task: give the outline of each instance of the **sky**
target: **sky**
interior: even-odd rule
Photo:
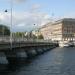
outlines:
[[[75,18],[75,0],[12,0],[13,5],[12,8],[12,31],[16,32],[19,31],[30,31],[34,29],[38,28],[43,25],[49,22],[50,22],[63,18]],[[0,0],[0,24],[3,24],[8,26],[9,28],[11,24],[11,10],[10,12],[11,6],[11,0]],[[7,9],[8,12],[3,12]]]

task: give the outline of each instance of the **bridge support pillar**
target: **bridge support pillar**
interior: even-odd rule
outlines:
[[[4,52],[0,52],[0,64],[8,64],[8,61]]]
[[[34,48],[26,51],[29,58],[30,58],[37,55],[37,53],[35,49]]]
[[[38,54],[42,54],[44,52],[43,49],[39,48],[38,47],[37,52]]]
[[[21,50],[17,52],[16,51],[16,56],[17,60],[21,61],[22,60],[26,60],[27,56],[28,57],[26,52],[22,49],[23,50]]]

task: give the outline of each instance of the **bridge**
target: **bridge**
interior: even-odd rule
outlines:
[[[22,60],[27,60],[25,59],[31,58],[35,56],[43,53],[54,48],[58,46],[58,44],[56,43],[54,43],[48,40],[36,40],[38,39],[35,40],[31,39],[27,40],[23,38],[12,38],[12,42],[11,42],[9,37],[3,37],[5,38],[0,38],[0,64],[4,64],[15,63]]]

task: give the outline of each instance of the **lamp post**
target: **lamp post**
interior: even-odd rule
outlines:
[[[10,21],[10,48],[12,51],[12,10],[13,4],[13,0],[11,0],[10,3],[10,16],[11,14],[10,18],[11,16]],[[6,9],[5,12],[8,12]]]
[[[4,37],[5,29],[3,24],[2,31],[2,37],[4,41]]]
[[[37,37],[36,40],[37,42],[38,40],[38,24],[34,24],[34,26],[37,26],[37,28],[35,28],[35,33]]]
[[[12,51],[12,10],[13,4],[13,0],[11,0],[10,5],[11,3],[10,7],[11,5],[11,17],[10,24],[11,22],[10,29],[10,46]]]

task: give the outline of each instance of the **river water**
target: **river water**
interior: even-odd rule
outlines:
[[[4,65],[0,65],[0,75],[75,75],[75,48],[71,47],[65,48],[67,47],[62,48],[58,48],[60,47],[56,48],[43,54],[38,56],[33,59],[28,60],[27,63],[15,64],[3,66]]]

